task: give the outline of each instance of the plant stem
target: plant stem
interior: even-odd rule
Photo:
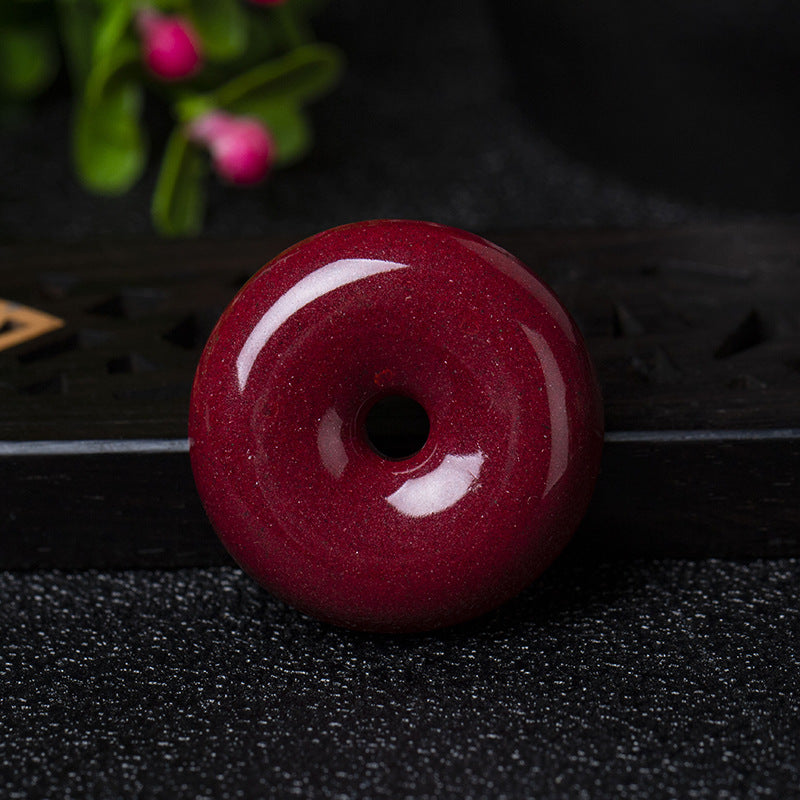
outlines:
[[[97,15],[97,10],[92,0],[58,0],[57,5],[61,38],[70,77],[76,94],[81,95],[91,69],[93,45]]]

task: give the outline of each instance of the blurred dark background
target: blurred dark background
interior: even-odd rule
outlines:
[[[785,217],[798,213],[800,106],[800,20],[792,3],[779,0],[738,0],[724,4],[683,0],[662,4],[607,0],[601,3],[450,0],[427,4],[344,1],[330,3],[314,25],[321,39],[340,45],[349,61],[343,86],[312,108],[317,145],[308,160],[273,175],[267,185],[248,191],[223,187],[213,177],[205,232],[217,236],[308,232],[355,219],[392,216],[425,218],[479,230],[547,225],[625,226]],[[69,95],[63,76],[26,118],[4,126],[0,136],[0,236],[4,239],[152,236],[149,207],[158,159],[131,193],[111,200],[88,195],[75,181],[68,159]],[[151,104],[147,111],[155,154],[160,152],[171,123]]]

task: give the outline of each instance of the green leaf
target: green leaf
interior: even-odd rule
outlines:
[[[98,17],[98,8],[92,0],[58,0],[59,23],[66,59],[74,89],[78,93],[82,91],[91,70],[95,23]]]
[[[102,15],[96,26],[95,32],[93,54],[94,61],[98,61],[109,56],[119,44],[129,27],[133,17],[133,6],[130,0],[115,0],[115,2],[106,6]]]
[[[178,121],[183,123],[187,123],[200,116],[211,111],[215,110],[216,106],[212,98],[207,95],[187,93],[175,100],[173,107],[174,114]]]
[[[169,236],[181,236],[197,234],[202,228],[205,205],[205,198],[203,180],[206,170],[206,160],[204,154],[186,139],[180,128],[176,128],[169,139],[163,158],[160,172],[152,201],[151,211],[154,225],[161,234]]]
[[[290,106],[276,106],[271,110],[263,114],[263,118],[275,141],[276,147],[275,167],[284,167],[295,163],[302,159],[312,147],[313,141],[312,130],[307,118],[301,109]]]
[[[239,76],[218,89],[213,95],[218,106],[235,112],[244,113],[247,106],[255,102],[277,101],[297,106],[314,99],[328,91],[338,81],[342,68],[342,59],[338,50],[330,45],[310,44],[299,47],[287,54],[258,66]]]
[[[234,58],[243,52],[247,44],[248,30],[248,20],[239,0],[191,0],[189,7],[189,16],[202,40],[205,54],[212,60],[226,60]]]
[[[263,103],[243,104],[236,110],[241,113],[258,118],[269,130],[275,143],[276,150],[274,163],[276,167],[284,167],[295,163],[302,159],[311,148],[313,141],[312,130],[307,118],[301,109],[293,105],[272,101]]]
[[[41,27],[28,27],[5,25],[0,28],[0,92],[18,98],[25,98],[34,96],[49,86],[55,76],[58,66],[57,48],[49,31]]]
[[[111,93],[121,85],[138,82],[139,50],[136,42],[129,39],[119,44],[103,57],[97,60],[90,72],[87,79],[84,93],[86,101],[90,104],[101,102],[106,94]]]
[[[89,189],[98,193],[111,195],[124,193],[139,179],[146,163],[146,143],[138,120],[141,103],[141,89],[133,84],[122,84],[96,104],[81,104],[76,111],[73,138],[73,153],[76,169],[83,184]]]
[[[108,57],[97,63],[88,78],[84,95],[76,110],[73,135],[73,154],[76,170],[81,180],[88,189],[102,194],[120,194],[128,190],[142,174],[146,163],[147,145],[140,121],[142,91],[132,67],[138,64],[138,48],[131,42],[116,48]]]

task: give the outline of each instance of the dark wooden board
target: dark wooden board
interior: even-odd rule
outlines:
[[[597,548],[616,555],[754,556],[800,554],[800,229],[765,225],[644,231],[519,231],[489,235],[527,262],[554,287],[583,329],[603,387],[609,436],[600,483],[576,546],[592,554]],[[0,297],[41,309],[67,320],[64,329],[0,353],[0,442],[183,439],[192,374],[206,337],[217,316],[248,277],[292,241],[270,240],[12,245],[0,248]],[[23,455],[22,444],[0,456],[4,501],[0,514],[0,567],[172,566],[217,563],[226,558],[205,521],[194,491],[185,451]]]
[[[605,447],[602,470],[590,509],[571,550],[585,558],[688,557],[774,557],[800,554],[800,439],[750,442],[609,442]],[[186,453],[34,456],[0,459],[0,480],[5,496],[0,544],[0,567],[15,569],[45,567],[74,568],[186,567],[233,563],[210,528],[195,490]]]

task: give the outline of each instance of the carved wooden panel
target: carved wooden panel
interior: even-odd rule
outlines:
[[[489,235],[539,272],[557,292],[584,330],[603,387],[608,438],[598,490],[575,547],[621,555],[749,556],[800,553],[800,229],[767,225],[654,231],[521,231]],[[13,245],[0,248],[0,297],[64,320],[64,326],[0,351],[0,472],[5,500],[0,512],[0,567],[204,564],[226,559],[206,523],[192,486],[183,439],[193,372],[203,344],[220,313],[246,279],[293,240],[289,238],[258,241],[219,241]],[[110,439],[123,443],[114,455],[85,444]],[[60,450],[32,444],[61,441]]]

